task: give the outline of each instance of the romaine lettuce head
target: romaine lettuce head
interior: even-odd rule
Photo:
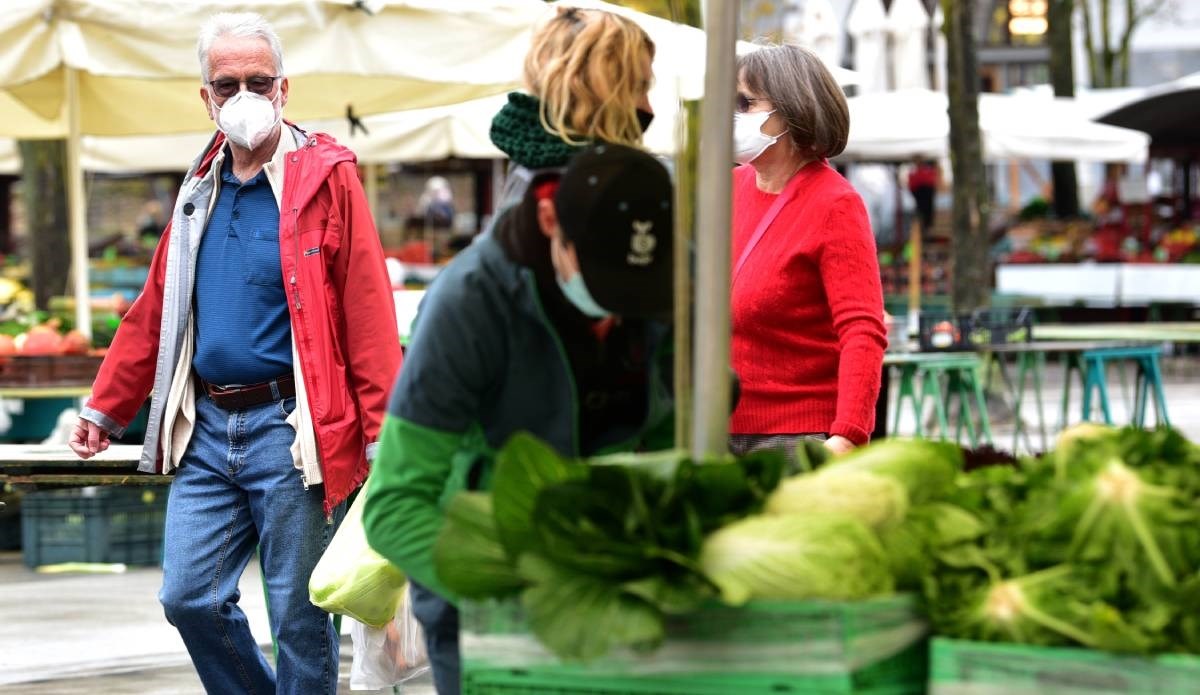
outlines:
[[[720,529],[706,539],[700,557],[701,571],[720,589],[724,602],[738,606],[749,599],[818,599],[853,600],[892,592],[893,583],[881,545],[873,533],[862,521],[847,515],[825,514],[750,517]]]
[[[1145,461],[1139,466],[1130,465],[1112,445],[1100,445],[1080,452],[1064,466],[1060,460],[1059,475],[1053,482],[1032,491],[1025,520],[1026,530],[1032,540],[1031,559],[1038,564],[1068,561],[1102,564],[1130,574],[1140,584],[1137,578],[1147,573],[1164,588],[1175,588],[1182,578],[1200,566],[1200,507],[1194,490],[1200,476],[1196,466],[1164,461]]]
[[[995,580],[978,571],[946,572],[931,580],[926,595],[930,618],[936,633],[959,639],[1008,642],[1048,646],[1074,645],[1120,652],[1147,652],[1152,648],[1153,636],[1129,623],[1122,614],[1103,600],[1110,586],[1091,572],[1071,565],[1062,565],[1021,576]]]
[[[834,466],[817,473],[801,475],[784,480],[768,498],[765,511],[772,515],[803,514],[843,514],[859,519],[872,529],[879,530],[894,526],[904,518],[909,506],[908,494],[901,482],[893,478],[858,469],[844,469]]]
[[[943,498],[953,490],[956,477],[963,467],[963,455],[961,449],[953,443],[941,441],[889,438],[856,450],[832,461],[819,471],[822,475],[853,471],[866,472],[894,479],[903,485],[911,503],[918,504]]]

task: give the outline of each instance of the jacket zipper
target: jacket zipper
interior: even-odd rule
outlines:
[[[549,320],[537,291],[536,284],[530,271],[526,269],[522,271],[527,288],[531,292],[539,317],[552,337],[564,365],[571,396],[572,428],[572,456],[582,456],[579,432],[579,403],[578,388],[575,382],[570,361],[564,346],[560,337]]]

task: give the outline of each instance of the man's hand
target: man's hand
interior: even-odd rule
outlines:
[[[830,437],[824,442],[824,446],[830,450],[836,455],[841,455],[849,452],[856,448],[853,442],[843,436],[835,435]]]
[[[108,433],[96,424],[80,418],[73,429],[69,443],[70,448],[82,459],[88,459],[108,448],[110,443]]]

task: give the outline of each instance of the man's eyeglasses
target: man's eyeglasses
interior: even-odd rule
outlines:
[[[232,78],[222,78],[208,82],[215,95],[221,98],[229,98],[238,93],[242,84],[246,86],[247,90],[257,95],[265,95],[271,92],[276,81],[283,78],[280,76],[269,76],[262,75],[248,77],[245,81]]]
[[[762,101],[766,101],[766,99],[749,97],[741,93],[737,93],[735,101],[735,108],[738,113],[744,113],[748,112],[753,104]]]

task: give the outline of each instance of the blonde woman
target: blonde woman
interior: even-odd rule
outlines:
[[[647,118],[653,44],[630,20],[602,11],[564,9],[536,33],[526,66],[527,94],[514,94],[493,122],[492,139],[514,160],[508,193],[491,229],[458,255],[430,287],[417,318],[403,369],[394,389],[367,491],[364,520],[369,543],[411,578],[414,614],[424,627],[438,693],[459,693],[458,613],[433,564],[433,545],[443,522],[442,506],[457,490],[488,488],[494,452],[517,431],[530,431],[567,456],[586,456],[602,451],[670,446],[673,419],[664,376],[671,370],[655,363],[668,331],[656,318],[669,314],[671,303],[671,181],[662,166],[635,146]],[[628,263],[635,242],[640,256]]]

